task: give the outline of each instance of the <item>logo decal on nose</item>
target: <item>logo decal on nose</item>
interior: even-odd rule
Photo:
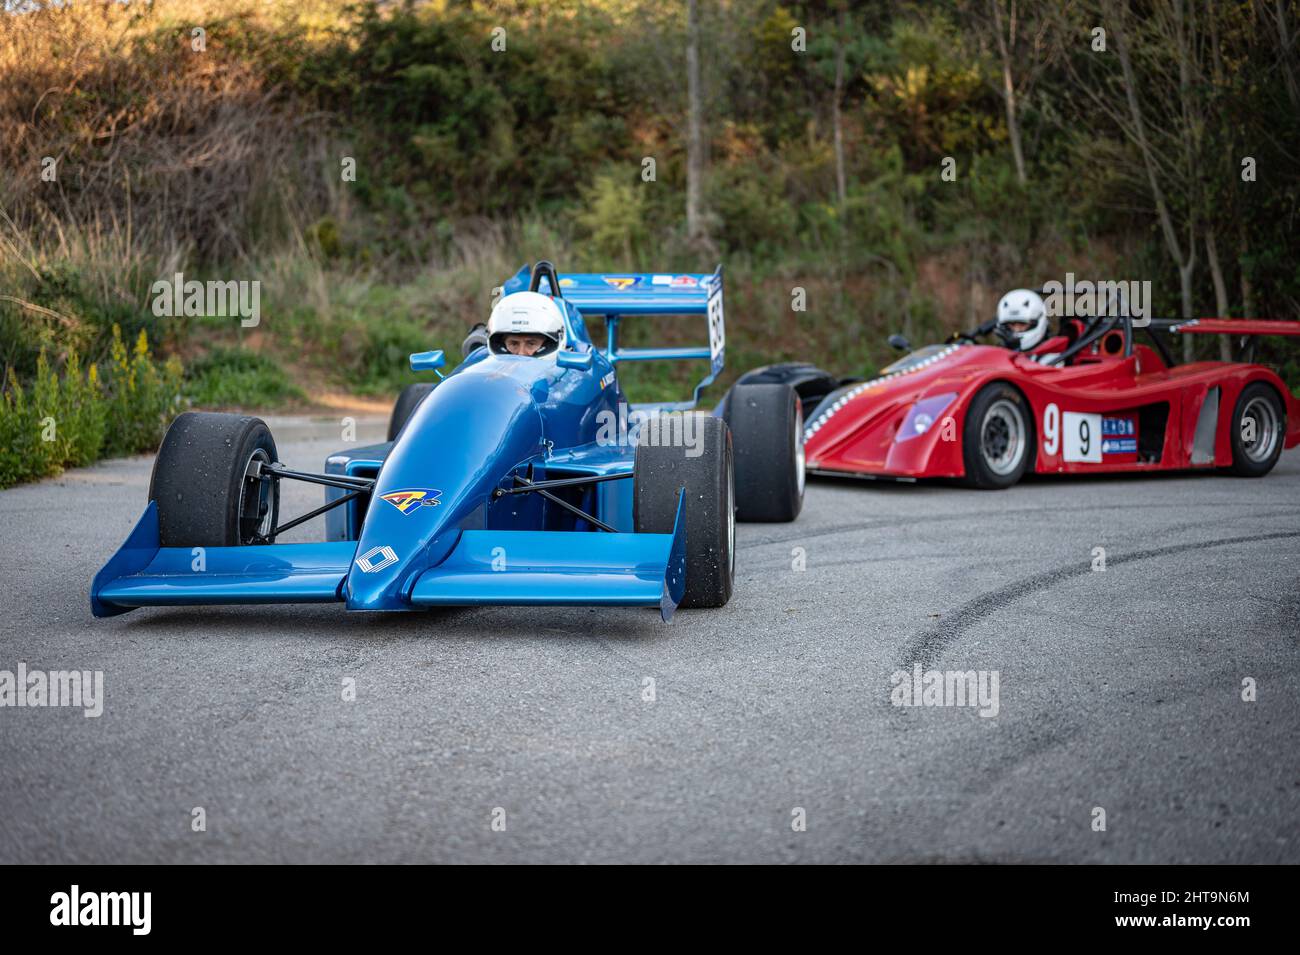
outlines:
[[[425,488],[410,488],[395,491],[382,495],[382,499],[390,503],[404,514],[409,514],[420,507],[425,506],[435,506],[439,505],[440,490]]]
[[[376,572],[390,566],[398,561],[398,557],[392,548],[386,545],[380,545],[373,548],[357,559],[357,565],[365,573]]]

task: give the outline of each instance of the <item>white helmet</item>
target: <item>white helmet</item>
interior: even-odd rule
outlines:
[[[511,335],[535,335],[545,338],[543,346],[534,353],[535,357],[552,357],[564,345],[565,333],[564,320],[560,305],[547,295],[531,291],[522,291],[503,296],[492,309],[487,326],[489,348],[494,353],[507,355],[506,338]]]
[[[999,335],[1007,342],[1009,347],[1017,347],[1021,351],[1029,351],[1042,342],[1048,329],[1047,305],[1037,292],[1026,289],[1016,289],[1005,294],[997,305],[997,323]],[[1011,323],[1027,323],[1029,327],[1022,330],[1015,330],[1008,327]]]

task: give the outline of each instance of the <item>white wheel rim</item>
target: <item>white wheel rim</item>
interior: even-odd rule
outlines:
[[[241,525],[244,519],[245,507],[250,486],[256,485],[259,492],[259,505],[262,480],[253,477],[255,464],[270,464],[269,457],[260,447],[251,454],[246,465],[244,479],[241,484],[237,515],[237,519]],[[272,496],[276,493],[273,485],[267,487],[267,511],[255,528],[254,535],[266,539],[274,529],[275,508]],[[242,537],[242,525],[240,532]]]
[[[735,542],[735,529],[736,525],[734,491],[734,460],[728,455],[727,486],[727,517],[728,525],[727,529],[729,576],[734,579],[736,553]]]
[[[805,492],[806,479],[806,459],[804,441],[804,423],[801,402],[796,398],[796,413],[794,425],[795,459],[796,479],[798,496],[801,500]]]
[[[1243,452],[1249,460],[1258,463],[1267,462],[1272,456],[1279,433],[1277,417],[1272,403],[1262,396],[1256,396],[1248,402],[1242,413],[1241,422],[1243,429],[1248,419],[1253,421],[1255,428],[1254,440],[1248,442],[1245,437],[1241,437]]]
[[[1013,473],[1019,465],[1025,453],[1025,428],[1023,416],[1019,407],[1008,399],[1000,399],[990,406],[983,419],[980,430],[980,447],[985,463],[993,473],[1003,477]]]

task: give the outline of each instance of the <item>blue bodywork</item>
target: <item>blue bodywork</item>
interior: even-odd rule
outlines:
[[[193,548],[160,546],[156,506],[152,501],[128,539],[96,576],[90,597],[96,617],[152,605],[343,602],[349,610],[395,611],[438,605],[556,605],[653,606],[669,619],[685,588],[685,495],[680,495],[675,530],[669,534],[634,533],[632,480],[608,480],[551,491],[615,530],[609,533],[538,494],[493,494],[529,481],[632,474],[635,428],[616,376],[617,363],[631,360],[694,359],[710,362],[696,395],[722,370],[724,340],[721,268],[710,275],[609,274],[563,276],[559,283],[566,328],[566,349],[553,360],[493,353],[481,347],[443,378],[440,352],[411,355],[412,368],[433,371],[441,378],[392,442],[337,452],[327,457],[325,473],[376,479],[372,491],[326,512],[326,542],[204,548],[201,562]],[[623,316],[702,315],[708,318],[709,344],[698,348],[620,348],[617,329]],[[587,332],[585,316],[605,319],[607,346],[597,350]],[[527,266],[502,285],[504,294],[528,289],[532,273]],[[693,401],[633,408],[638,415],[695,407]],[[325,491],[328,502],[348,493],[332,486]],[[539,291],[548,292],[549,277],[542,277]]]

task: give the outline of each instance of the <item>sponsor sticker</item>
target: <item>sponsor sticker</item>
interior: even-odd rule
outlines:
[[[381,495],[382,499],[390,503],[403,513],[408,515],[418,508],[435,506],[439,505],[440,490],[425,488],[410,488],[394,491]]]
[[[656,285],[669,285],[674,281],[674,277],[670,275],[656,274],[651,277],[651,284]]]
[[[672,278],[671,285],[674,287],[697,287],[698,283],[696,279],[689,275],[678,275]]]
[[[625,290],[634,286],[640,281],[640,276],[602,276],[605,283],[619,290]]]

